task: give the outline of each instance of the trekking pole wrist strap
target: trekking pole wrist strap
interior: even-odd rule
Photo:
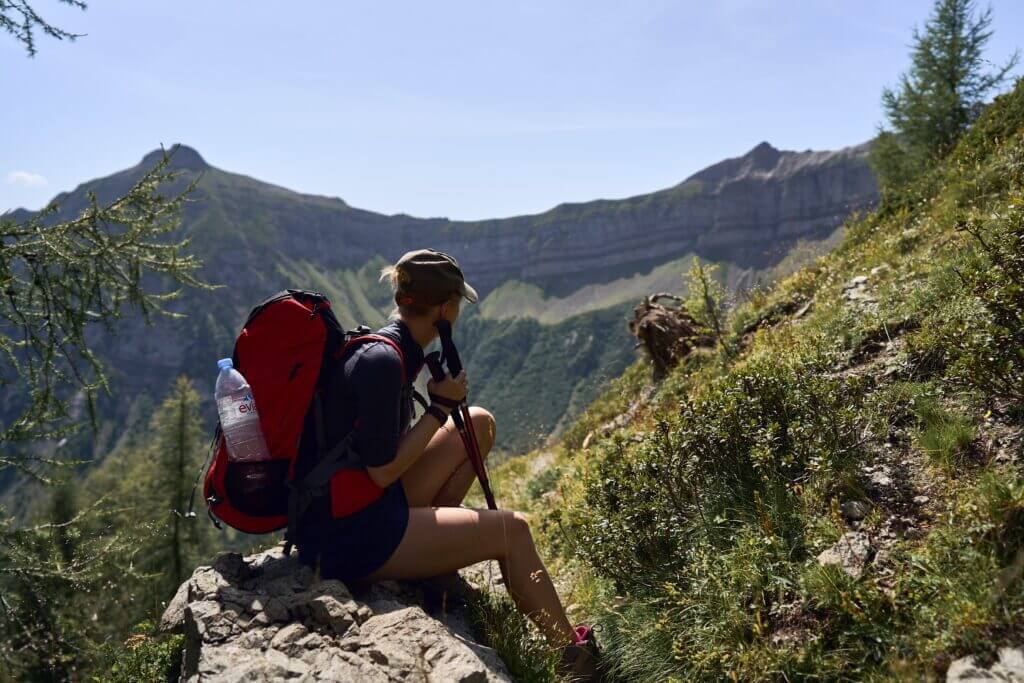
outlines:
[[[449,411],[459,406],[461,401],[454,400],[434,393],[429,393],[432,404],[438,404],[447,408]]]
[[[443,426],[447,422],[448,414],[444,410],[433,404],[432,404],[426,408],[425,413],[434,416],[438,421],[439,425]]]

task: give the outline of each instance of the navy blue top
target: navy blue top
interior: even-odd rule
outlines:
[[[324,401],[325,431],[329,447],[345,437],[358,417],[359,423],[354,446],[364,466],[371,467],[385,465],[396,457],[400,437],[409,429],[413,415],[412,395],[408,390],[423,365],[423,350],[413,337],[404,322],[396,319],[376,332],[396,341],[403,352],[407,376],[403,376],[402,360],[388,343],[377,341],[365,342],[348,351],[338,362]],[[382,497],[356,513],[337,519],[331,518],[328,500],[312,505],[303,521],[297,544],[301,560],[312,565],[319,550],[321,577],[345,580],[360,578],[381,567],[401,541],[408,523],[408,504],[400,479],[385,488]]]

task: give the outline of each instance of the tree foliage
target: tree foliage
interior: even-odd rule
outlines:
[[[0,527],[8,549],[0,558],[0,630],[0,677],[58,681],[80,679],[83,673],[110,667],[122,650],[119,642],[134,625],[158,618],[165,605],[193,568],[213,550],[211,527],[205,520],[185,517],[193,479],[205,456],[199,394],[184,376],[173,384],[163,402],[153,413],[146,438],[116,450],[82,480],[52,487],[46,521],[22,528]]]
[[[132,560],[143,534],[135,535],[135,530],[104,534],[90,531],[90,523],[95,507],[77,510],[69,488],[57,487],[51,501],[50,519],[34,526],[17,526],[9,519],[0,520],[0,539],[4,543],[0,558],[0,680],[71,681],[95,651],[95,626],[107,621],[113,616],[104,609],[105,597],[116,583],[127,581],[133,573]]]
[[[185,252],[189,241],[169,236],[179,225],[180,210],[193,186],[182,187],[169,167],[169,153],[161,161],[144,175],[122,196],[104,204],[90,192],[86,207],[77,218],[54,223],[56,204],[21,223],[0,219],[0,388],[15,419],[0,424],[0,471],[13,468],[50,484],[57,460],[45,456],[44,441],[72,433],[86,418],[80,406],[92,417],[95,394],[106,386],[103,369],[93,351],[95,328],[110,330],[129,309],[149,320],[156,314],[172,315],[165,306],[186,286],[207,287],[193,275],[200,261]],[[171,507],[180,496],[182,486],[166,487],[164,499],[151,499],[148,514],[162,510],[160,522],[139,517],[115,524],[111,509],[124,509],[118,496],[93,501],[80,511],[69,485],[54,488],[49,519],[30,527],[5,518],[0,525],[0,678],[62,681],[74,679],[95,654],[97,640],[128,626],[120,622],[132,609],[108,610],[112,603],[132,604],[131,587],[157,588],[136,560],[142,551],[167,543]],[[160,444],[179,444],[167,450],[169,463],[161,478],[173,467],[194,467],[197,399],[191,388],[181,384],[176,402],[181,418],[172,425],[156,425],[167,433]],[[149,609],[165,595],[147,594]],[[164,566],[155,561],[148,565],[163,577]],[[165,451],[158,445],[150,453]]]
[[[978,11],[974,0],[936,0],[932,13],[921,30],[914,29],[911,68],[900,77],[897,87],[883,89],[882,104],[891,129],[882,129],[873,150],[871,160],[883,188],[901,186],[937,159],[948,153],[962,134],[979,115],[989,94],[1006,80],[1009,73],[1016,66],[1019,54],[1015,53],[1002,65],[990,70],[983,50],[991,37],[992,10],[988,8]]]
[[[684,304],[686,309],[693,315],[696,321],[713,333],[716,345],[721,345],[728,354],[732,351],[726,346],[724,323],[727,312],[726,289],[716,277],[719,268],[716,264],[702,263],[696,256],[684,278],[687,286],[688,296]]]
[[[25,0],[0,0],[0,29],[5,31],[23,44],[29,56],[34,56],[37,52],[35,41],[36,32],[40,31],[45,35],[58,40],[74,40],[81,36],[53,25],[37,12],[33,5]],[[87,8],[86,2],[79,0],[58,0],[59,3],[83,10]]]
[[[0,390],[20,387],[19,400],[6,408],[20,414],[0,429],[0,469],[14,467],[38,477],[45,476],[44,464],[52,463],[38,454],[37,441],[61,436],[76,428],[77,414],[71,400],[77,396],[93,418],[95,394],[106,386],[102,368],[89,343],[88,332],[97,325],[111,329],[127,308],[134,308],[148,320],[156,313],[166,313],[165,304],[178,295],[182,286],[206,287],[193,274],[200,261],[185,252],[189,240],[162,239],[179,226],[180,209],[192,185],[165,197],[163,191],[177,176],[168,167],[169,154],[135,183],[124,196],[103,205],[89,192],[87,206],[77,218],[54,224],[47,223],[57,210],[56,204],[22,223],[0,219]],[[152,291],[158,279],[175,287],[166,291]]]
[[[109,534],[131,529],[146,529],[135,544],[132,566],[135,573],[105,594],[106,604],[118,606],[116,622],[103,625],[102,634],[114,636],[141,621],[158,617],[165,604],[200,561],[208,559],[213,547],[212,527],[205,518],[186,517],[191,487],[206,455],[206,440],[200,417],[200,398],[189,379],[180,376],[168,390],[165,398],[153,411],[147,434],[135,444],[124,445],[107,456],[102,463],[84,478],[83,497],[96,503],[96,513],[90,523],[95,534]]]
[[[205,440],[200,413],[200,398],[190,380],[183,376],[176,380],[151,420],[151,442],[128,457],[128,462],[117,462],[113,467],[118,501],[117,509],[125,510],[119,523],[126,526],[142,520],[155,524],[157,533],[145,543],[139,558],[139,567],[155,577],[139,594],[153,596],[157,603],[169,597],[187,577],[198,562],[206,558],[211,548],[209,531],[211,527],[206,520],[186,517],[191,488],[205,455]]]

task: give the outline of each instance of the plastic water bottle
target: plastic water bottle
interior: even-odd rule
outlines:
[[[221,426],[226,442],[230,462],[253,462],[266,461],[271,459],[261,427],[258,414],[249,384],[238,370],[234,369],[230,357],[218,361],[219,373],[215,387],[215,395]]]

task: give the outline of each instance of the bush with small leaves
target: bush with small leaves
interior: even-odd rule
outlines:
[[[754,522],[792,547],[799,547],[802,531],[799,512],[808,504],[821,506],[859,454],[860,440],[856,411],[860,393],[855,379],[827,379],[811,364],[761,359],[711,384],[705,391],[682,403],[675,420],[661,420],[635,449],[625,437],[605,443],[584,476],[587,515],[576,517],[571,527],[580,552],[597,571],[625,589],[633,589],[672,579],[689,561],[688,546],[702,537],[723,547],[729,546],[736,526]]]

